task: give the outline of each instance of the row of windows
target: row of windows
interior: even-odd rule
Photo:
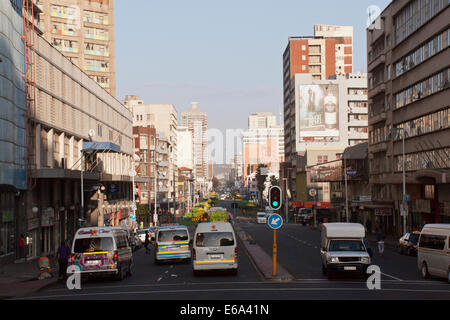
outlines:
[[[450,148],[444,148],[432,150],[409,154],[405,154],[405,171],[412,171],[429,168],[435,169],[444,168],[450,168]],[[395,156],[394,166],[396,171],[398,172],[402,171],[403,155]]]
[[[50,15],[54,17],[65,18],[79,19],[80,15],[80,8],[77,6],[72,6],[68,7],[64,6],[52,5],[51,7],[51,11]],[[91,23],[95,23],[99,24],[108,25],[109,22],[107,13],[103,13],[90,11],[84,11],[83,21]]]
[[[86,70],[104,72],[109,72],[109,62],[105,61],[95,60],[85,60],[85,68]]]
[[[404,107],[406,105],[416,101],[424,98],[430,95],[443,90],[449,87],[450,71],[450,67],[444,70],[396,94],[395,95],[395,107],[398,108]]]
[[[442,129],[449,128],[450,126],[450,108],[447,109],[412,120],[398,125],[395,127],[404,129],[405,137],[410,137],[428,133]],[[397,139],[401,139],[401,134],[394,138]]]
[[[382,142],[387,141],[389,136],[390,130],[390,126],[385,127],[373,128],[375,129],[369,132],[369,138],[370,144],[376,144]]]
[[[349,88],[348,91],[348,95],[367,95],[368,93],[367,89],[353,88]]]
[[[395,76],[397,77],[408,71],[417,65],[421,64],[421,63],[445,49],[450,45],[450,29],[447,29],[408,55],[395,63]]]
[[[433,17],[439,13],[445,7],[450,4],[450,0],[414,0],[404,7],[398,15],[394,18],[395,24],[395,32],[396,45],[402,41],[410,35],[416,30],[423,25]]]

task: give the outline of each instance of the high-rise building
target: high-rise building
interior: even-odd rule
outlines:
[[[257,113],[249,115],[249,130],[242,132],[242,140],[243,152],[242,156],[243,166],[243,178],[246,182],[246,177],[256,171],[259,164],[264,164],[268,166],[271,172],[279,173],[279,164],[284,161],[284,137],[283,126],[276,124],[276,117],[271,113]]]
[[[187,127],[193,131],[194,155],[194,176],[197,178],[202,178],[207,179],[208,175],[208,159],[207,148],[208,142],[207,138],[208,122],[208,115],[205,113],[200,111],[197,102],[193,102],[189,111],[181,112],[181,125]]]
[[[179,126],[177,131],[178,139],[178,155],[177,164],[179,168],[184,167],[193,170],[194,166],[194,154],[193,149],[194,151],[193,136],[193,131],[187,127]]]
[[[388,232],[396,234],[420,228],[425,223],[450,222],[450,48],[450,30],[449,26],[450,8],[449,1],[435,0],[402,0],[391,2],[367,30],[367,46],[369,81],[369,151],[370,181],[374,208],[370,211],[374,219]],[[408,210],[404,210],[406,222],[399,211],[403,201]],[[407,230],[403,230],[403,222]]]
[[[38,0],[38,6],[42,10],[41,17],[41,24],[45,39],[60,51],[70,60],[78,66],[101,86],[114,96],[116,92],[114,22],[114,4],[113,0]]]

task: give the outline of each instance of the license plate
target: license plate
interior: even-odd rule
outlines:
[[[222,256],[220,255],[210,255],[210,259],[217,260],[222,258]]]
[[[354,266],[346,266],[345,265],[344,270],[349,271],[356,271],[357,268]]]
[[[101,263],[101,260],[89,260],[85,262],[87,263],[85,264],[90,265],[97,265]]]

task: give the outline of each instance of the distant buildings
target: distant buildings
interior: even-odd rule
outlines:
[[[200,111],[198,107],[198,103],[193,102],[189,111],[181,112],[181,126],[188,127],[193,133],[194,162],[194,174],[196,178],[207,179],[208,175],[208,159],[207,148],[208,142],[207,138],[208,122],[208,115],[205,113]]]

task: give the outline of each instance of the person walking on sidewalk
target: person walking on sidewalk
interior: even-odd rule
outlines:
[[[64,280],[68,277],[66,273],[68,265],[68,261],[70,254],[70,249],[63,240],[60,246],[57,251],[57,254],[59,266],[59,279],[64,279]]]
[[[24,236],[25,235],[21,234],[19,240],[19,249],[20,259],[26,258],[25,257],[25,241]]]
[[[150,243],[149,234],[147,231],[146,233],[144,245],[146,249],[146,254],[148,253],[149,249],[148,247]]]
[[[384,245],[385,235],[381,228],[377,228],[376,234],[376,238],[378,245],[378,247],[379,255],[382,256],[384,255]]]

